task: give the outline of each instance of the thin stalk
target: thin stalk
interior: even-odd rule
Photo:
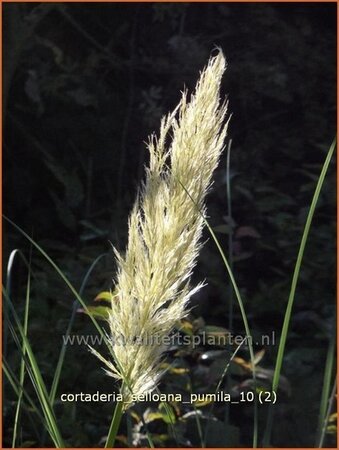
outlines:
[[[12,274],[13,266],[16,256],[16,255],[20,255],[27,267],[29,267],[28,261],[26,260],[25,256],[22,251],[16,248],[16,249],[11,251],[8,259],[6,277],[6,290],[11,297],[12,279]],[[6,326],[4,326],[3,339],[3,353],[6,358],[7,355],[7,348],[8,334],[8,330]],[[5,322],[6,322],[8,315],[8,309],[6,304],[4,304],[3,307]]]
[[[64,361],[67,347],[67,339],[71,332],[75,318],[77,309],[79,304],[79,300],[75,300],[73,303],[72,311],[61,350],[59,356],[53,380],[52,385],[50,392],[50,398],[51,404],[54,404],[56,394],[59,382]],[[79,295],[81,298],[89,277],[94,268],[98,262],[106,254],[100,254],[94,261],[91,265],[86,273],[79,291]]]
[[[142,417],[142,421],[144,426],[146,430],[147,441],[148,441],[150,449],[151,448],[155,448],[154,446],[153,439],[152,441],[151,435],[149,431],[146,423],[143,417],[144,416],[140,416]]]
[[[28,414],[32,414],[32,410],[39,417],[44,427],[47,427],[45,420],[43,416],[40,412],[32,399],[29,395],[23,388],[20,384],[18,380],[5,359],[2,359],[2,366],[4,373],[6,377],[13,389],[18,398],[22,391],[27,402],[27,406],[26,404]],[[28,405],[30,408],[29,410]]]
[[[195,404],[196,403],[193,403],[193,407],[195,412],[195,416],[197,428],[198,433],[201,445],[201,448],[205,448],[206,445],[205,445],[203,433],[200,419],[199,414],[199,413]],[[192,397],[193,390],[192,392],[192,386],[191,379],[189,375],[187,375],[189,390]]]
[[[333,334],[331,338],[329,343],[325,366],[323,384],[320,405],[318,424],[316,439],[316,446],[320,446],[321,438],[325,420],[327,408],[329,400],[330,393],[330,389],[333,367],[334,358],[335,354],[335,335]]]
[[[337,388],[337,377],[335,377],[335,381],[332,390],[330,398],[328,402],[328,407],[326,416],[324,420],[320,438],[318,446],[320,448],[322,448],[324,442],[326,431],[326,430],[330,415],[332,409]]]
[[[206,445],[204,441],[203,433],[201,424],[200,420],[199,413],[195,404],[193,404],[193,409],[194,407],[196,421],[199,438],[201,442],[201,447],[204,448],[206,447]]]
[[[148,425],[145,420],[144,417],[143,413],[141,409],[141,405],[139,403],[138,408],[138,413],[140,416],[142,424],[145,430],[148,443],[150,448],[154,448],[154,444],[149,431],[148,426]]]
[[[77,299],[73,303],[71,315],[68,324],[61,349],[60,351],[58,360],[53,379],[52,384],[49,395],[51,404],[54,405],[56,395],[61,375],[63,364],[64,364],[67,347],[68,338],[70,335],[75,319],[78,306],[80,303]],[[89,277],[92,271],[98,262],[106,254],[100,254],[94,261],[91,265],[86,273],[81,285],[79,292],[79,295],[81,298]],[[46,435],[46,431],[45,429],[41,439],[42,444],[43,446],[45,441]]]
[[[45,258],[51,265],[53,267],[69,288],[75,297],[86,311],[97,330],[106,342],[106,337],[103,330],[88,309],[87,306],[82,299],[79,294],[68,279],[57,265],[41,247],[22,229],[11,220],[4,215],[3,214],[4,219],[8,222],[26,238]]]
[[[40,428],[38,431],[37,425],[41,425],[37,423],[36,416],[32,415],[32,408],[41,420],[44,427],[46,426],[44,419],[31,400],[31,409],[25,400],[22,400],[22,405],[26,412],[29,420],[31,424],[31,429],[34,430],[37,440],[40,436]],[[6,378],[9,382],[18,398],[21,391],[27,400],[29,398],[28,394],[20,387],[19,382],[16,378],[8,365],[3,358],[3,370]]]
[[[26,232],[7,217],[3,214],[3,218],[9,223],[27,239],[44,257],[55,270],[68,287],[75,297],[77,299],[84,309],[105,343],[111,355],[114,359],[122,377],[126,385],[128,386],[128,380],[124,372],[119,363],[115,358],[114,352],[104,331],[102,327],[99,325],[94,316],[88,309],[86,304],[81,297],[72,284],[53,260]]]
[[[228,223],[229,227],[228,240],[228,257],[231,271],[233,272],[234,261],[233,260],[233,238],[232,215],[232,205],[231,192],[230,169],[230,161],[232,140],[230,140],[227,147],[226,162],[226,177],[227,211]],[[234,295],[233,289],[230,284],[229,290],[228,319],[228,328],[230,332],[232,332],[233,326],[233,317]],[[225,408],[225,413],[224,422],[229,425],[230,409],[230,405],[227,401]],[[231,380],[229,372],[227,374],[226,384],[228,392],[229,392],[231,388]]]
[[[28,339],[25,335],[23,328],[17,315],[12,303],[7,294],[6,290],[4,288],[4,299],[7,301],[13,316],[21,338],[24,344],[25,350],[25,354],[21,354],[26,364],[26,369],[30,377],[42,408],[50,435],[57,448],[64,448],[65,446],[57,425],[57,424],[53,409],[49,401],[48,393],[35,357]],[[20,352],[22,352],[22,349],[20,341],[14,328],[9,320],[9,329]]]
[[[28,262],[22,252],[18,249],[14,249],[10,254],[7,265],[6,278],[6,290],[10,295],[11,289],[12,271],[14,262],[17,254],[20,255],[26,265],[28,266]],[[3,306],[3,344],[2,348],[3,352],[3,357],[5,358],[7,357],[8,335],[8,307],[6,303],[3,303],[2,308]],[[5,404],[5,398],[6,394],[5,383],[3,386],[3,392],[2,403]]]
[[[122,377],[124,384],[131,390],[128,379],[123,369],[120,365],[118,360],[115,358],[114,351],[102,327],[98,323],[95,318],[88,309],[86,304],[81,297],[72,284],[57,265],[41,247],[23,230],[11,220],[4,215],[3,214],[4,219],[8,222],[26,238],[44,257],[55,270],[65,283],[71,291],[77,300],[82,306],[87,313],[90,319],[99,333],[101,337],[105,343],[110,353],[113,358]],[[115,426],[112,427],[117,419],[120,424],[122,411],[120,411],[120,416],[116,410],[114,414],[116,416],[115,420],[113,416],[109,435],[115,430]],[[114,441],[116,437],[113,435]],[[117,429],[115,433],[116,435]],[[48,400],[49,402],[49,395]]]
[[[172,412],[169,407],[167,402],[165,401],[166,402],[162,402],[166,411],[167,414],[170,421],[171,430],[174,438],[177,444],[179,445],[178,438],[175,430],[174,423],[172,420]],[[156,386],[156,390],[159,395],[161,395],[161,391],[159,390],[158,386]]]
[[[316,206],[318,201],[323,184],[336,144],[336,137],[332,143],[329,149],[319,177],[308,214],[304,228],[297,259],[295,266],[287,305],[279,345],[275,369],[272,384],[272,391],[276,391],[279,385],[279,382],[284,354],[291,316],[299,274],[308,237]],[[263,446],[266,447],[270,445],[271,431],[272,433],[273,417],[274,406],[271,402],[268,409],[267,423],[263,440]]]
[[[30,266],[29,265],[26,292],[26,297],[24,317],[24,321],[23,330],[26,337],[28,332],[28,321],[29,311],[30,297],[31,275]],[[21,389],[19,393],[14,422],[12,444],[12,448],[16,448],[16,442],[18,425],[20,417],[20,413],[22,400],[23,390]],[[20,377],[19,379],[20,385],[23,388],[25,377],[25,362],[22,356],[20,364]],[[22,345],[22,354],[24,357],[26,350],[23,340]],[[30,264],[31,266],[31,254],[30,256]]]
[[[119,427],[123,413],[123,402],[121,401],[122,402],[117,402],[115,408],[108,435],[106,441],[105,448],[113,448],[115,443],[116,438]]]
[[[231,363],[243,344],[246,340],[245,337],[243,340],[237,347],[233,353],[231,357],[225,366],[224,370],[221,377],[215,390],[215,395],[216,395],[220,388],[223,380],[228,371],[229,368]],[[206,443],[208,438],[208,434],[210,422],[210,419],[212,415],[214,407],[215,404],[213,403],[209,411],[209,416],[207,424],[205,430],[204,442]]]
[[[202,212],[200,210],[197,205],[196,205],[200,214],[204,221],[208,230],[212,237],[215,243],[220,254],[227,271],[233,287],[240,310],[247,338],[248,338],[248,344],[250,355],[252,370],[252,375],[255,395],[254,396],[254,417],[253,444],[253,448],[257,448],[258,430],[258,401],[256,393],[256,377],[255,360],[254,355],[252,338],[245,310],[241,296],[232,271],[229,264],[227,259],[215,234],[212,228]],[[192,202],[196,204],[194,200],[183,184],[179,181],[179,182],[185,191],[192,201]]]
[[[233,272],[234,261],[233,260],[233,239],[232,216],[232,203],[231,192],[230,169],[230,161],[232,140],[230,140],[227,149],[226,159],[227,157],[226,166],[226,177],[227,199],[227,214],[229,227],[228,240],[228,258],[231,271]],[[234,301],[233,295],[234,293],[232,287],[230,287],[229,298],[229,316],[228,327],[231,332],[233,325],[233,299]]]

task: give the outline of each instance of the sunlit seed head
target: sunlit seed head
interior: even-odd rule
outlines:
[[[115,249],[117,268],[115,294],[119,301],[112,301],[109,322],[114,363],[107,360],[93,350],[97,357],[105,364],[110,375],[123,381],[122,390],[126,408],[132,404],[132,393],[137,396],[153,390],[161,377],[160,362],[165,348],[161,343],[161,337],[168,336],[177,321],[187,315],[189,298],[201,288],[201,284],[192,289],[189,282],[201,245],[200,240],[204,222],[205,198],[210,187],[213,173],[217,165],[223,148],[227,130],[225,122],[227,103],[220,103],[220,83],[227,64],[220,49],[216,56],[212,57],[201,74],[194,93],[189,100],[185,91],[180,102],[173,112],[161,120],[159,136],[151,135],[148,145],[150,161],[146,171],[146,179],[129,218],[128,242],[125,255],[121,255]],[[156,335],[158,340],[151,341]]]

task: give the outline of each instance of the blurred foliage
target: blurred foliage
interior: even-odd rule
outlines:
[[[32,235],[60,266],[79,289],[88,267],[99,254],[106,253],[87,283],[84,296],[89,305],[100,292],[112,289],[114,262],[109,242],[123,250],[127,236],[127,220],[147,159],[144,142],[149,134],[159,128],[160,117],[174,107],[184,86],[191,89],[215,45],[222,47],[229,64],[222,89],[229,97],[232,116],[229,135],[232,140],[231,156],[232,218],[227,215],[225,158],[221,161],[208,202],[209,218],[226,252],[230,233],[233,241],[234,272],[244,298],[253,336],[275,333],[278,339],[302,231],[321,165],[336,130],[336,4],[259,4],[187,3],[121,4],[14,3],[3,5],[4,65],[3,69],[4,171],[4,213]],[[335,167],[333,160],[318,206],[303,264],[289,338],[272,442],[273,446],[313,446],[328,339],[334,331],[335,303]],[[207,446],[251,446],[253,404],[232,405],[227,413],[223,404],[216,404],[211,414],[208,406],[150,405],[134,408],[120,429],[119,445],[147,446],[145,423],[158,446],[200,446],[198,422],[204,430],[207,419],[211,415]],[[39,255],[33,253],[33,283],[29,335],[47,381],[51,381],[74,299]],[[213,392],[234,349],[205,347],[169,350],[170,367],[160,387],[163,392]],[[207,279],[208,285],[193,300],[193,309],[185,329],[197,334],[202,327],[228,327],[229,282],[213,242],[208,241],[202,252],[193,280]],[[57,401],[56,412],[69,447],[103,445],[113,409],[112,404],[63,404]],[[61,382],[62,392],[111,392],[114,386],[84,346],[69,346]],[[227,388],[235,395],[241,389],[250,388],[251,376],[245,345],[230,365]],[[260,357],[261,389],[269,387],[277,346],[257,346],[255,350]],[[7,389],[4,411],[5,446],[10,446],[16,397]],[[24,414],[21,446],[48,445],[48,440],[36,434]],[[19,308],[23,303],[26,274],[16,262],[12,294]],[[3,241],[5,262],[12,248],[20,247],[29,252],[28,245],[8,226]],[[94,332],[85,314],[78,314],[72,332],[85,335]],[[232,334],[244,334],[240,315],[236,305]],[[19,356],[9,342],[8,360],[17,371]],[[334,419],[330,422],[326,446],[335,446]],[[265,425],[265,407],[260,407],[260,433]]]

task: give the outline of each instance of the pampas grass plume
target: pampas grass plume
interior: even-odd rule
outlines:
[[[227,104],[220,102],[220,83],[227,64],[222,53],[219,49],[217,55],[212,57],[201,74],[194,93],[189,100],[186,92],[182,93],[181,101],[172,113],[162,119],[159,136],[151,135],[148,144],[150,159],[146,172],[146,178],[129,218],[127,250],[123,256],[115,249],[116,260],[118,268],[108,321],[110,333],[109,340],[115,361],[109,361],[96,351],[91,349],[106,366],[108,374],[122,381],[121,391],[126,409],[132,404],[135,397],[153,391],[162,375],[160,364],[165,347],[161,344],[163,337],[168,336],[175,324],[187,314],[189,298],[201,288],[202,284],[190,288],[190,278],[200,250],[205,210],[205,197],[211,185],[212,176],[221,155],[227,130],[226,116]]]

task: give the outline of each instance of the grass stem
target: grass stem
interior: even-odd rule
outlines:
[[[231,190],[230,171],[230,161],[232,140],[230,140],[227,147],[226,162],[226,183],[227,205],[227,214],[229,230],[228,237],[228,258],[231,271],[233,272],[233,231],[232,208]],[[228,328],[230,332],[232,332],[233,326],[233,317],[234,297],[234,293],[231,283],[229,287],[228,316]],[[226,402],[224,421],[226,425],[229,425],[230,417],[230,404]],[[229,393],[231,389],[231,378],[229,373],[227,372],[226,382],[227,390]]]
[[[325,421],[328,403],[329,403],[330,392],[331,378],[332,380],[333,365],[335,353],[335,333],[331,337],[329,344],[328,349],[325,366],[322,391],[320,405],[318,424],[316,440],[316,446],[322,447],[324,433],[323,432],[324,428],[326,429]]]
[[[333,406],[335,395],[336,397],[337,383],[337,378],[336,376],[335,381],[332,390],[331,395],[328,402],[328,407],[325,419],[324,420],[318,445],[317,447],[322,448],[323,446],[324,441],[327,427],[330,415]]]
[[[115,408],[108,435],[106,441],[105,448],[113,448],[114,446],[117,434],[120,424],[123,413],[123,402],[121,401],[122,402],[117,402]]]
[[[336,137],[332,143],[329,149],[319,177],[310,207],[304,228],[297,259],[295,266],[289,295],[281,334],[272,385],[272,391],[276,391],[279,385],[280,376],[284,355],[286,343],[295,295],[297,285],[305,248],[315,210],[326,174],[336,145]],[[267,422],[263,440],[263,447],[270,446],[270,442],[273,423],[273,417],[274,407],[273,403],[270,403],[268,410]]]
[[[13,449],[16,447],[16,443],[18,427],[20,419],[22,402],[24,381],[25,379],[25,365],[24,356],[26,352],[24,341],[22,343],[22,356],[20,364],[20,376],[19,381],[22,388],[19,392],[18,401],[16,409],[14,422],[12,444]],[[31,275],[31,254],[30,257],[28,272],[26,292],[26,299],[24,317],[24,321],[23,330],[27,338],[28,328],[29,307],[30,301],[30,297]]]
[[[253,448],[257,448],[258,432],[258,401],[256,393],[256,377],[255,360],[254,355],[252,338],[244,306],[239,289],[236,282],[232,271],[228,261],[218,240],[213,230],[205,216],[202,212],[198,209],[203,219],[205,224],[215,243],[225,266],[228,274],[237,299],[241,314],[247,338],[248,338],[248,344],[251,362],[252,369],[253,387],[255,393],[254,398],[254,413],[253,420],[254,424],[253,431]],[[185,191],[197,208],[198,206],[184,185],[183,185],[179,179],[179,182]]]

